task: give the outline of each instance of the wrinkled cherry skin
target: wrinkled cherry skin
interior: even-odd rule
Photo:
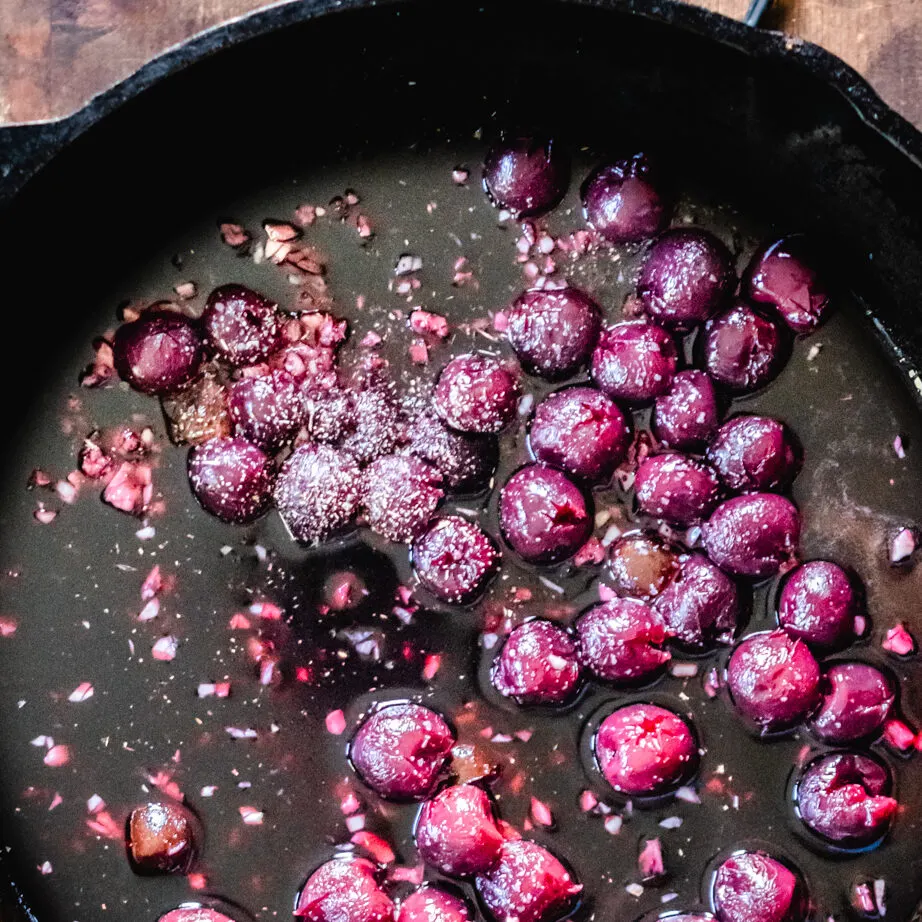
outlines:
[[[696,772],[699,759],[697,742],[688,722],[674,712],[652,704],[632,704],[616,710],[603,721],[594,740],[595,754],[604,777],[615,790],[629,796],[651,797],[661,795],[679,786]]]
[[[785,632],[777,630],[752,635],[741,641],[732,654],[727,669],[727,683],[734,704],[740,713],[766,733],[790,729],[809,717],[820,702],[820,671],[818,663],[803,642],[791,639]]]
[[[788,357],[789,347],[787,336],[777,322],[745,304],[738,302],[735,306],[708,321],[704,326],[700,349],[704,367],[713,380],[731,394],[751,393],[765,386],[780,373]]]
[[[208,297],[202,317],[207,345],[232,366],[241,366],[253,364],[267,358],[280,344],[282,321],[276,303],[260,294],[240,284],[227,284],[214,289]]]
[[[645,458],[637,470],[634,484],[639,511],[679,526],[690,526],[708,517],[720,501],[722,490],[717,474],[707,463],[677,452],[670,452]]]
[[[680,558],[677,573],[653,603],[653,607],[663,619],[668,632],[678,645],[691,651],[698,652],[732,642],[740,616],[739,594],[735,583],[703,554],[693,553]]]
[[[772,306],[792,331],[799,334],[810,333],[824,321],[830,306],[830,294],[826,284],[816,267],[816,257],[807,238],[801,235],[791,235],[771,243],[754,255],[744,276],[742,289],[749,300]]]
[[[225,522],[239,524],[252,522],[265,512],[271,501],[275,472],[273,462],[261,449],[241,438],[213,438],[190,448],[187,463],[187,471],[191,489],[201,506],[210,513]]]
[[[507,336],[512,347],[525,369],[532,374],[552,380],[568,377],[587,365],[601,329],[601,312],[598,306],[587,294],[576,288],[569,287],[561,289],[535,289],[526,291],[515,300],[507,313],[508,324]]]
[[[548,139],[536,138],[517,138],[496,145],[488,153],[484,161],[483,180],[484,189],[493,204],[512,213],[513,217],[528,217],[545,213],[557,205],[566,193],[570,177],[569,159],[561,146]]]
[[[654,182],[655,176],[647,157],[642,153],[629,158],[600,166],[584,181],[581,192],[585,219],[601,238],[611,243],[637,242],[649,238],[662,229],[668,219],[669,208]]]
[[[466,604],[477,598],[498,570],[501,554],[492,538],[477,525],[458,516],[446,516],[435,520],[413,544],[412,557],[413,566],[423,586],[440,600],[451,604]]]
[[[282,467],[275,486],[274,499],[280,515],[296,540],[307,543],[316,543],[327,539],[349,526],[358,512],[361,495],[362,478],[357,461],[351,453],[324,445],[307,444],[297,447]]]
[[[400,901],[396,922],[469,922],[471,916],[467,904],[460,898],[440,888],[425,884]]]
[[[674,228],[660,235],[651,247],[641,270],[638,283],[638,294],[647,314],[666,326],[680,330],[687,330],[709,319],[724,303],[734,288],[736,280],[732,256],[724,244],[711,233],[698,228]]]
[[[403,455],[387,455],[372,462],[364,472],[363,499],[368,527],[393,542],[408,542],[420,535],[426,528],[444,495],[441,475],[435,468],[416,457]]]
[[[815,735],[825,742],[837,745],[847,744],[870,737],[880,732],[893,706],[895,698],[894,684],[888,676],[872,665],[859,662],[843,662],[834,664],[827,669],[823,678],[823,700],[810,725]]]
[[[516,375],[495,358],[475,353],[454,358],[441,372],[433,396],[433,407],[445,423],[452,428],[466,433],[495,433],[504,429],[516,416],[520,387]]]
[[[394,905],[378,884],[375,867],[368,859],[343,857],[333,859],[320,866],[309,878],[300,892],[294,912],[295,917],[307,919],[311,922],[394,922]]]
[[[799,816],[808,827],[823,838],[843,848],[854,848],[868,845],[884,835],[899,807],[897,801],[888,795],[890,788],[890,778],[888,770],[870,756],[858,753],[840,752],[821,757],[808,766],[797,784],[796,795]]]
[[[653,533],[638,532],[624,535],[612,544],[609,554],[609,567],[617,590],[620,594],[643,599],[653,598],[666,588],[679,571],[679,556],[661,537]]]
[[[802,449],[794,433],[779,420],[766,417],[743,415],[730,420],[721,426],[707,450],[706,458],[717,471],[725,487],[732,492],[782,492],[789,487],[799,472],[803,461]]]
[[[597,387],[614,400],[621,399],[633,404],[644,404],[669,391],[677,365],[677,352],[675,342],[670,334],[660,326],[640,320],[618,323],[602,332],[592,358],[592,378]]]
[[[766,854],[759,852],[740,852],[726,859],[716,870],[713,887],[714,906],[719,922],[803,922],[809,909],[804,883],[798,875],[785,865]]]
[[[574,476],[590,482],[607,482],[619,464],[624,460],[631,442],[630,428],[626,417],[613,401],[596,389],[588,387],[570,387],[553,393],[537,406],[529,431],[529,445],[536,460],[557,467]]]
[[[194,321],[180,313],[155,307],[146,311],[136,320],[120,325],[113,339],[113,362],[120,377],[136,390],[149,395],[167,395],[182,389],[196,377],[204,358],[204,350],[202,338]]]
[[[677,373],[668,391],[656,399],[652,419],[653,432],[664,447],[697,452],[704,448],[720,424],[721,411],[711,379],[702,371],[691,369]]]
[[[518,922],[557,922],[571,911],[582,888],[572,875],[552,853],[536,843],[526,840],[508,840],[501,848],[498,861],[492,869],[478,876],[476,882],[477,891],[491,916],[498,922],[514,919]]]
[[[293,377],[285,370],[276,370],[260,376],[244,378],[230,385],[228,396],[228,408],[238,434],[266,450],[276,450],[293,438],[304,422],[305,414],[302,399]]]
[[[636,683],[657,674],[671,657],[662,647],[666,637],[665,627],[659,615],[646,603],[632,599],[614,599],[591,608],[576,621],[579,656],[583,665],[599,679],[617,683]]]
[[[550,564],[559,562],[573,555],[590,537],[594,524],[591,503],[579,488],[561,472],[539,464],[531,464],[521,468],[511,476],[502,489],[500,499],[500,523],[503,534],[510,545],[524,560],[536,564]]]
[[[491,678],[494,686],[502,695],[513,698],[522,704],[561,704],[572,698],[579,685],[580,669],[575,641],[564,628],[545,620],[533,620],[518,626],[511,632],[493,666]]]
[[[349,759],[364,782],[383,797],[401,801],[422,799],[431,792],[440,778],[450,758],[455,739],[453,732],[441,716],[428,708],[412,703],[394,703],[380,708],[363,721],[350,745]]]
[[[729,575],[759,579],[775,575],[795,558],[798,551],[801,527],[800,516],[795,506],[787,498],[774,494],[759,493],[732,498],[719,505],[704,526],[704,542],[709,558]]]
[[[127,824],[127,849],[132,868],[139,874],[182,874],[188,872],[197,854],[197,846],[194,821],[188,810],[176,803],[163,803],[151,802],[132,811]]]
[[[425,863],[450,876],[467,876],[488,870],[497,860],[504,838],[497,825],[491,801],[483,789],[472,784],[459,784],[445,789],[422,805],[415,831],[417,850]]]
[[[791,572],[784,582],[778,604],[779,625],[791,635],[821,647],[830,648],[840,647],[850,642],[855,637],[855,619],[860,607],[859,593],[851,576],[837,564],[827,561],[809,561]]]
[[[418,416],[408,427],[408,450],[440,471],[443,476],[447,490],[459,493],[478,492],[487,486],[498,462],[499,450],[497,439],[492,435],[480,435],[457,432],[444,424],[433,411]]]

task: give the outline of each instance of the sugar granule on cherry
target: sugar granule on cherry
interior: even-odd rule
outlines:
[[[487,487],[498,463],[499,449],[496,437],[491,434],[474,434],[460,432],[449,428],[432,410],[421,414],[409,423],[407,434],[409,452],[432,465],[442,474],[447,490],[459,493],[478,492]]]
[[[430,709],[414,703],[394,703],[378,708],[363,721],[350,745],[350,759],[358,774],[366,784],[382,796],[396,800],[416,800],[427,796],[433,789],[447,766],[455,740],[454,733],[442,717]]]
[[[127,824],[127,849],[132,868],[139,874],[181,874],[187,872],[197,856],[197,841],[195,822],[188,810],[178,804],[153,802],[132,811]]]
[[[226,284],[215,289],[209,294],[202,317],[207,344],[217,355],[235,367],[253,364],[267,358],[281,343],[282,321],[276,304],[261,294],[240,284]]]
[[[590,358],[601,328],[601,310],[585,292],[573,287],[557,289],[547,288],[529,290],[520,295],[507,311],[507,336],[512,347],[525,369],[535,375],[553,380],[568,377],[585,366]]]
[[[576,629],[580,663],[598,678],[610,682],[632,684],[656,676],[670,659],[670,654],[663,647],[667,637],[665,626],[659,614],[644,602],[633,599],[614,599],[588,609],[576,622]]]
[[[679,571],[679,555],[658,535],[651,532],[635,532],[621,536],[611,545],[608,556],[608,563],[615,587],[621,594],[647,600],[656,596],[666,588]]]
[[[798,814],[807,827],[828,841],[842,848],[860,848],[874,842],[886,833],[899,808],[898,802],[889,795],[891,784],[889,771],[872,757],[860,753],[840,752],[820,757],[808,765],[796,785],[796,803]]]
[[[494,541],[477,525],[458,516],[444,516],[433,521],[425,532],[414,541],[412,548],[412,560],[415,571],[423,586],[438,598],[451,604],[465,604],[479,596],[499,567],[501,555]]]
[[[283,520],[296,540],[307,543],[320,542],[344,530],[353,520],[358,511],[361,494],[361,473],[357,462],[351,453],[324,445],[306,444],[295,449],[283,466],[278,476],[274,492],[275,503]]]
[[[792,431],[780,421],[769,417],[742,415],[728,421],[719,428],[707,450],[707,460],[717,471],[725,487],[731,492],[781,492],[788,489],[800,470],[803,459],[801,446]]]
[[[637,242],[648,238],[660,231],[668,219],[669,208],[660,188],[658,179],[646,155],[639,153],[630,158],[616,161],[598,167],[584,182],[581,189],[584,215],[587,222],[601,238],[610,243]]]
[[[820,669],[805,643],[791,638],[784,631],[776,631],[754,634],[741,641],[732,654],[727,669],[727,682],[734,705],[746,718],[754,723],[765,733],[789,729],[808,718],[820,702]]]
[[[583,887],[551,852],[534,842],[521,839],[505,841],[500,850],[497,862],[491,869],[478,875],[476,882],[477,890],[488,912],[498,922],[516,918],[519,922],[556,922],[572,912]]]
[[[402,431],[400,411],[390,390],[382,386],[371,386],[354,393],[352,414],[353,424],[346,429],[340,443],[342,447],[350,451],[360,463],[367,464],[395,451],[400,443]]]
[[[639,511],[679,526],[689,526],[700,522],[711,514],[720,500],[722,491],[719,479],[713,468],[704,461],[676,452],[667,452],[646,458],[637,469],[634,484]]]
[[[532,620],[518,626],[510,633],[494,663],[491,675],[492,684],[502,695],[513,698],[523,704],[561,704],[572,698],[579,685],[580,669],[575,640],[565,628],[545,620]]]
[[[516,218],[532,216],[547,212],[559,203],[568,188],[570,173],[569,158],[561,146],[550,139],[521,137],[500,142],[489,150],[484,162],[483,177],[484,189],[494,205],[509,212]]]
[[[603,775],[615,790],[628,796],[649,797],[661,795],[673,790],[691,777],[697,768],[699,758],[697,741],[687,721],[670,710],[651,704],[632,704],[618,709],[603,720],[594,739],[595,755]]]
[[[673,642],[685,649],[695,652],[711,649],[718,644],[728,644],[732,642],[741,616],[739,592],[735,583],[703,554],[693,553],[679,557],[677,572],[652,603],[655,610],[660,615]]]
[[[275,471],[273,460],[256,446],[241,438],[213,438],[189,449],[187,470],[190,486],[194,495],[203,508],[223,521],[236,524],[252,522],[266,511],[271,501]]]
[[[600,391],[589,387],[578,386],[566,388],[551,394],[537,405],[529,430],[529,444],[535,459],[560,469],[573,476],[589,482],[605,482],[611,477],[616,467],[624,460],[631,441],[630,427],[626,416],[614,402]]]
[[[824,741],[838,746],[871,737],[879,733],[891,711],[895,700],[895,685],[888,675],[870,664],[859,662],[836,662],[826,670],[822,682],[823,702],[810,723],[812,731]]]
[[[680,450],[698,452],[705,447],[720,424],[721,409],[711,378],[703,372],[694,368],[676,373],[669,390],[656,399],[651,423],[654,434],[663,446]]]
[[[494,357],[478,354],[469,354],[455,358],[447,364],[440,374],[433,395],[433,406],[438,414],[450,428],[469,433],[496,433],[506,428],[516,416],[520,391],[519,381],[515,373]]]
[[[730,575],[760,579],[772,576],[793,563],[799,550],[801,523],[799,513],[791,501],[777,494],[757,493],[733,498],[720,504],[703,527],[704,545],[711,560]]]
[[[785,864],[762,852],[742,851],[729,856],[716,870],[713,885],[714,908],[719,922],[803,922],[809,909],[805,886],[801,877]]]
[[[197,375],[204,359],[204,349],[201,335],[195,322],[186,316],[175,311],[154,307],[142,313],[138,319],[120,326],[116,332],[112,345],[114,365],[120,377],[138,391],[153,395],[168,395],[180,390],[189,384]]]
[[[708,319],[720,308],[731,292],[736,282],[732,256],[724,244],[710,232],[696,228],[673,228],[660,235],[650,249],[642,267],[638,283],[638,294],[647,313],[656,320],[671,328],[686,330]]]
[[[406,455],[387,455],[372,462],[364,473],[362,499],[368,525],[375,532],[394,542],[408,542],[420,535],[426,528],[444,495],[441,475],[435,468],[418,458]]]
[[[415,828],[417,850],[425,863],[447,875],[462,877],[484,872],[495,864],[505,839],[497,824],[493,806],[486,792],[475,784],[458,784],[444,789],[422,806]]]
[[[293,915],[314,922],[394,922],[394,905],[378,883],[376,866],[366,859],[342,856],[329,860],[313,872],[298,895]]]
[[[855,618],[861,612],[860,593],[855,578],[835,563],[828,561],[810,561],[790,572],[783,585],[778,604],[778,622],[787,633],[822,648],[842,647],[855,638]]]
[[[531,464],[521,468],[511,476],[501,490],[499,512],[502,532],[510,546],[526,561],[537,564],[553,564],[569,558],[584,544],[592,532],[593,518],[590,500],[576,485],[561,472],[540,464]]]
[[[304,422],[305,413],[301,395],[292,376],[284,370],[273,370],[264,375],[243,378],[230,386],[228,393],[228,407],[238,435],[267,450],[276,450],[294,437]]]
[[[592,358],[591,375],[596,386],[611,398],[624,400],[632,404],[643,404],[668,392],[677,368],[677,348],[672,336],[659,325],[640,320],[622,322],[602,331]]]

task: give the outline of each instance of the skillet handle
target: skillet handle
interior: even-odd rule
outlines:
[[[747,25],[754,28],[758,27],[772,4],[772,0],[750,0],[750,4],[743,18],[743,22]]]
[[[74,132],[71,119],[64,119],[59,121],[4,126],[0,126],[0,210],[4,209],[27,181],[65,145]]]

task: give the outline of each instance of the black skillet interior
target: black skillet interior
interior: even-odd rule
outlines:
[[[457,143],[469,149],[471,136],[514,126],[544,129],[593,151],[654,149],[678,188],[758,217],[765,226],[802,229],[818,235],[858,296],[857,329],[874,333],[916,400],[914,358],[922,359],[916,300],[922,287],[922,172],[912,158],[863,122],[844,96],[824,81],[829,59],[793,48],[790,61],[778,53],[732,47],[742,35],[719,18],[665,8],[661,18],[682,20],[688,29],[634,13],[628,5],[531,2],[461,3],[404,3],[344,11],[306,23],[285,9],[265,14],[258,31],[276,18],[288,26],[227,47],[147,90],[78,137],[18,196],[4,217],[7,361],[3,368],[10,444],[52,445],[58,433],[24,434],[54,411],[43,385],[56,368],[70,368],[90,329],[99,331],[98,294],[167,244],[180,228],[224,214],[229,200],[245,198],[248,192],[284,184],[343,154],[353,160],[356,185],[373,181],[377,157]],[[10,868],[40,920],[63,920],[53,876],[42,882],[14,837]],[[4,513],[4,567],[10,561],[20,517]],[[906,505],[909,516],[922,517],[922,501],[906,481]],[[852,373],[882,375],[881,366],[855,355]],[[850,460],[856,468],[871,463],[860,448]],[[28,373],[11,358],[19,351],[29,356]],[[95,906],[83,918],[99,918]]]

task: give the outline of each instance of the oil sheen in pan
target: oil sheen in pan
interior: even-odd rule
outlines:
[[[477,611],[420,610],[408,626],[389,615],[396,590],[410,578],[406,553],[385,549],[364,534],[329,551],[305,553],[292,546],[274,514],[247,530],[225,526],[198,510],[185,483],[185,451],[167,445],[157,403],[121,388],[84,392],[74,386],[94,335],[112,326],[115,304],[127,297],[143,302],[169,297],[176,283],[193,279],[202,298],[215,284],[237,280],[292,305],[292,288],[278,268],[239,257],[220,242],[212,214],[199,216],[159,253],[147,253],[99,296],[84,342],[74,344],[71,363],[47,383],[3,485],[4,527],[0,544],[0,611],[19,625],[4,641],[0,705],[3,828],[17,881],[43,920],[149,920],[195,895],[186,878],[137,878],[128,867],[121,838],[123,818],[168,771],[203,819],[207,831],[201,868],[206,892],[235,900],[260,919],[286,915],[305,876],[349,837],[339,803],[351,774],[344,751],[361,708],[377,701],[417,696],[455,721],[462,742],[480,746],[504,768],[496,788],[503,817],[520,828],[535,796],[551,807],[556,826],[528,833],[568,860],[586,886],[585,912],[617,920],[702,904],[705,871],[714,857],[741,842],[773,844],[804,873],[822,917],[842,911],[855,878],[887,880],[888,917],[904,922],[922,894],[922,885],[906,869],[918,858],[922,785],[909,765],[901,767],[898,794],[904,810],[884,846],[855,860],[830,861],[797,836],[787,795],[789,776],[809,740],[799,735],[762,743],[748,736],[723,699],[708,699],[701,682],[713,660],[702,660],[694,678],[666,677],[643,696],[693,714],[706,751],[699,804],[675,802],[627,814],[619,832],[578,808],[585,788],[606,797],[605,784],[588,772],[579,744],[593,715],[625,696],[596,686],[563,714],[517,709],[480,688],[492,654],[481,647]],[[793,492],[805,515],[804,555],[833,558],[858,570],[867,585],[873,637],[855,655],[880,660],[879,639],[900,618],[922,637],[922,576],[888,569],[885,536],[894,524],[922,521],[920,422],[893,373],[869,347],[857,305],[842,302],[826,327],[796,346],[786,370],[772,387],[736,408],[782,416],[802,438],[807,460]],[[390,311],[407,305],[386,288],[398,256],[409,251],[423,259],[418,305],[444,313],[454,325],[503,307],[523,285],[513,224],[500,227],[477,182],[481,147],[396,155],[370,168],[344,162],[223,204],[222,211],[249,227],[356,187],[377,234],[364,248],[351,228],[320,223],[308,235],[328,257],[335,314],[384,329]],[[72,469],[80,438],[95,427],[129,420],[154,427],[161,448],[154,483],[167,502],[154,537],[140,540],[137,521],[100,504],[90,488],[46,526],[33,519],[39,495],[25,488],[35,466],[60,476]],[[291,619],[275,628],[287,678],[280,687],[261,687],[246,649],[249,631],[229,629],[231,617],[261,598],[276,602]],[[546,574],[562,593],[507,556],[493,599],[511,583],[532,589],[531,611],[579,610],[598,598],[587,575]],[[624,251],[585,260],[571,275],[615,318],[630,287],[637,255]],[[350,619],[321,619],[316,612],[327,577],[349,566],[374,590]],[[414,864],[412,805],[379,810],[368,793],[365,826],[393,843],[400,863]],[[678,213],[745,243],[776,230],[744,222],[725,209],[684,201]],[[660,837],[670,875],[664,885],[633,896],[639,842]],[[139,623],[140,585],[154,564],[176,579],[155,620]],[[901,709],[910,725],[922,722],[922,674],[912,660],[901,665]],[[554,231],[582,227],[576,190],[592,159],[577,163],[569,196],[549,220]],[[429,371],[404,366],[406,381],[428,375],[453,352],[506,346],[460,332],[448,349],[434,350]],[[381,660],[339,659],[335,651],[352,649],[341,631],[354,623],[368,629]],[[502,477],[525,459],[525,439],[520,428],[505,437]],[[771,585],[757,593],[747,631],[770,626]],[[42,763],[48,745],[29,744],[43,735],[68,748],[70,761],[56,768]],[[164,633],[180,638],[172,662],[153,660],[151,646]],[[452,287],[453,265],[465,255],[479,286]],[[229,699],[196,697],[198,684],[226,680],[233,686]],[[441,654],[440,668],[430,684],[420,679],[424,655]],[[324,717],[342,707],[347,725],[344,735],[329,734]],[[81,682],[93,683],[93,697],[76,704],[67,697]],[[472,168],[468,184],[454,185],[451,170],[461,162]],[[111,840],[100,834],[99,803],[114,821]],[[243,824],[241,807],[263,812],[262,825]],[[900,461],[891,446],[899,433],[909,453]],[[257,731],[256,739],[234,739],[226,728]],[[528,381],[537,400],[549,387]],[[495,501],[486,521],[495,532]],[[478,509],[482,498],[458,503]]]

